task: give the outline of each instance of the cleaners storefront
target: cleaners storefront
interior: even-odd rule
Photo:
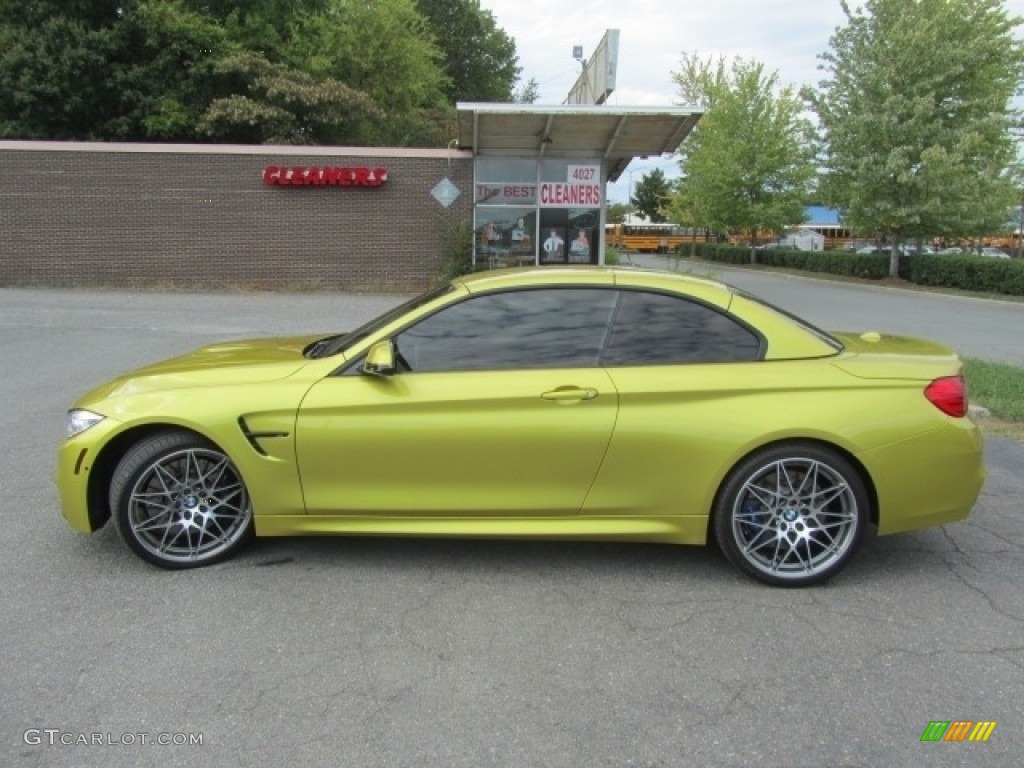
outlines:
[[[603,231],[606,182],[615,181],[634,157],[674,152],[696,124],[699,114],[690,109],[569,106],[557,107],[510,104],[459,104],[459,147],[474,151],[474,262],[478,268],[528,265],[593,264],[604,263]]]

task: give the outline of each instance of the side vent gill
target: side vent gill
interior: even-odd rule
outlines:
[[[266,451],[262,446],[259,441],[263,439],[289,437],[289,432],[273,431],[254,431],[250,429],[243,416],[239,416],[237,422],[243,435],[251,446],[259,455],[264,456],[268,455]]]

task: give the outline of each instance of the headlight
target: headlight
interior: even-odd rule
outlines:
[[[75,409],[68,412],[67,427],[67,437],[73,437],[88,429],[103,420],[105,416],[83,409]]]

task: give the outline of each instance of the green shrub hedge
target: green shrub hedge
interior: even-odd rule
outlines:
[[[964,255],[916,255],[900,257],[900,277],[915,284],[992,293],[1024,296],[1024,261],[1020,260]],[[757,250],[757,263],[761,265],[879,280],[889,276],[889,257],[887,253],[862,254],[846,251],[804,251],[783,249]],[[724,263],[745,265],[750,263],[750,249],[746,247],[717,244],[696,244],[696,256],[704,260]],[[678,248],[678,255],[687,256],[690,252],[690,244]]]
[[[1024,260],[1003,259],[981,256],[959,255],[920,255],[900,257],[900,276],[913,283],[932,286],[947,287],[984,292],[1024,296]]]

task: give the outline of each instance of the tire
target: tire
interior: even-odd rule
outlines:
[[[713,529],[716,540],[729,561],[752,578],[773,586],[803,587],[821,583],[842,570],[862,544],[869,520],[869,497],[863,480],[851,463],[833,450],[812,443],[790,443],[767,448],[748,457],[734,468],[721,487],[713,513]]]
[[[113,520],[120,536],[135,554],[154,565],[169,569],[193,568],[217,562],[233,554],[251,538],[253,530],[251,502],[240,474],[229,457],[213,445],[193,434],[184,432],[162,432],[143,439],[125,454],[113,474],[109,494]]]

